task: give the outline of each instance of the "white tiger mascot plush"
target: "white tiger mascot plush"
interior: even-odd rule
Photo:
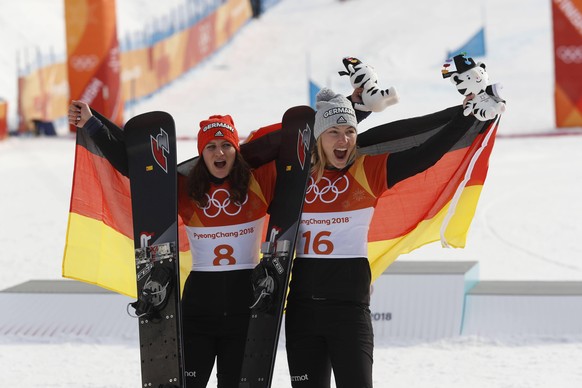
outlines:
[[[463,54],[459,54],[446,62],[443,66],[442,72],[443,78],[451,78],[451,81],[462,95],[466,96],[473,94],[473,99],[466,102],[463,112],[465,116],[472,114],[480,121],[485,121],[490,120],[505,112],[505,100],[501,99],[498,92],[501,88],[500,84],[488,85],[489,78],[485,64],[479,62],[476,64],[472,58],[467,57]]]
[[[354,107],[359,110],[363,111],[382,112],[386,107],[398,103],[399,99],[398,95],[394,87],[383,89],[378,89],[378,78],[376,73],[372,67],[364,64],[356,58],[352,57],[344,57],[343,64],[347,71],[339,71],[340,76],[349,75],[351,84],[355,88],[364,88],[361,96],[363,103],[354,103]]]

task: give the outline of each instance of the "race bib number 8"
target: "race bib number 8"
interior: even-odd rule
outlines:
[[[217,266],[224,265],[235,265],[237,260],[233,257],[234,249],[229,245],[224,244],[216,247],[214,250],[215,257],[213,261],[213,265]]]
[[[248,269],[254,268],[258,262],[264,218],[248,223],[216,227],[185,227],[189,239],[193,265],[191,269],[199,271],[214,271]]]

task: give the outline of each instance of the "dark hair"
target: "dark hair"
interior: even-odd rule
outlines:
[[[237,204],[243,204],[248,191],[251,172],[250,168],[239,152],[237,152],[233,166],[227,178],[230,183],[229,195],[231,200]],[[208,199],[205,194],[209,192],[212,176],[201,156],[188,175],[188,187],[190,197],[196,202],[199,207],[206,207],[208,203]]]

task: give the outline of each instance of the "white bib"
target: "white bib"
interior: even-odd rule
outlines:
[[[265,217],[257,220],[243,224],[215,227],[198,227],[186,226],[192,257],[192,271],[224,271],[246,269],[253,269],[259,261],[260,245]]]
[[[367,257],[367,236],[374,208],[364,208],[359,210],[337,212],[303,213],[299,230],[296,253],[297,257],[338,258]]]

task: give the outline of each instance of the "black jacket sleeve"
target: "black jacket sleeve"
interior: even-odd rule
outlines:
[[[128,177],[128,162],[123,130],[95,111],[93,111],[93,115],[81,129],[87,131],[97,147],[102,153],[105,158],[110,162],[112,166],[122,174]]]
[[[406,119],[372,128],[358,136],[358,147],[372,146],[386,142],[397,141],[405,137],[412,138],[416,136],[426,139],[416,146],[402,150],[391,151],[387,159],[387,183],[389,188],[401,181],[420,173],[432,166],[446,154],[466,133],[478,120],[473,116],[464,116],[462,112],[462,106],[456,106],[436,113],[411,119]]]
[[[240,149],[242,155],[246,162],[253,168],[257,168],[276,159],[278,155],[282,136],[280,130],[276,130],[247,143],[241,144]]]
[[[389,188],[401,181],[426,170],[440,160],[457,143],[476,120],[473,116],[464,116],[460,109],[455,115],[451,121],[447,123],[443,129],[420,145],[406,150],[393,153],[388,156],[387,161],[387,182]]]

